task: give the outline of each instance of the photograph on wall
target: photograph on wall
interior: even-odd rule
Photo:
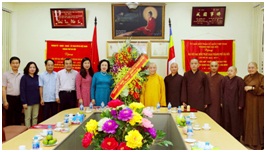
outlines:
[[[107,58],[111,58],[113,54],[118,52],[123,46],[125,43],[125,41],[107,41],[106,48],[107,46]],[[138,50],[139,54],[147,54],[148,56],[149,50],[149,46],[148,48],[149,42],[147,41],[131,41],[130,43]]]
[[[168,58],[168,53],[169,47],[168,49],[169,45],[169,41],[151,41],[151,46],[150,57],[153,58]]]
[[[164,17],[165,13],[164,8],[164,4],[148,5],[141,5],[139,6],[135,9],[130,9],[124,4],[113,4],[112,7],[112,35],[113,39],[137,38],[150,39],[154,38],[155,39],[164,39]]]

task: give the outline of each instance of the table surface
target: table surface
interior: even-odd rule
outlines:
[[[198,123],[202,127],[204,123],[209,123],[211,130],[193,130],[193,138],[199,141],[207,141],[216,147],[218,147],[222,150],[230,150],[234,149],[241,150],[247,150],[245,146],[244,146],[220,126],[206,114],[202,112],[198,111],[199,112],[195,112],[196,119],[190,119],[193,120],[193,124]],[[39,135],[43,129],[28,129],[28,130],[6,142],[2,144],[2,150],[17,150],[20,145],[25,145],[28,150],[32,148],[32,139],[35,135]],[[56,122],[62,122],[65,114],[75,114],[79,111],[78,107],[60,112],[54,116],[44,121],[39,124],[56,124]],[[57,138],[57,144],[59,144],[65,139],[75,130],[80,126],[78,125],[69,125],[70,132],[64,133],[53,131],[53,137]],[[184,143],[186,143],[187,149],[191,149],[191,144],[184,141],[187,136],[183,132],[181,127],[176,126],[180,133],[182,137]],[[41,139],[40,144],[42,150],[52,150],[57,146],[47,147],[43,146]],[[161,108],[159,113],[167,113],[167,108]],[[170,114],[172,114],[172,118],[176,121],[177,113],[175,112]],[[85,119],[91,116],[92,112],[90,113],[86,113],[86,117]],[[182,113],[185,117],[191,113],[187,112],[186,113]]]

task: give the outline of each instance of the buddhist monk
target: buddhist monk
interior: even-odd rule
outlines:
[[[264,75],[263,75],[257,72],[258,68],[257,63],[251,61],[248,65],[248,75],[244,77],[246,95],[245,99],[244,118],[244,133],[243,140],[244,144],[250,147],[250,148],[260,150],[264,148]]]
[[[153,16],[152,11],[149,11],[148,13],[147,24],[148,25],[144,26],[138,28],[133,31],[132,35],[137,36],[144,35],[148,36],[152,36],[154,34],[156,26],[156,20]]]
[[[209,82],[210,98],[211,103],[208,108],[207,112],[209,116],[219,124],[221,125],[221,110],[220,103],[221,103],[220,99],[221,87],[220,87],[223,76],[217,72],[219,67],[218,62],[214,61],[210,63],[210,71],[207,75],[208,81]]]
[[[187,71],[184,75],[182,84],[182,88],[181,101],[184,106],[189,105],[193,108],[195,108],[198,110],[205,112],[206,109],[211,102],[210,100],[209,91],[209,86],[206,74],[200,70],[199,69],[199,61],[195,58],[190,61],[190,66],[191,70]]]
[[[142,93],[140,98],[140,102],[144,104],[146,106],[151,106],[155,107],[157,104],[159,102],[161,106],[166,106],[165,89],[164,81],[162,77],[156,73],[157,69],[157,67],[155,63],[150,63],[148,68],[149,72],[148,80],[144,83]]]
[[[225,130],[226,130],[233,136],[238,140],[240,140],[240,136],[242,135],[243,129],[243,114],[242,110],[244,106],[244,83],[243,79],[237,76],[236,77],[237,69],[235,66],[232,66],[228,68],[228,75],[223,78],[221,85],[221,98],[222,116],[223,126]]]
[[[165,82],[166,96],[166,104],[168,104],[170,102],[173,107],[177,107],[181,105],[181,92],[183,76],[179,75],[178,72],[178,64],[176,63],[172,63],[170,66],[170,68],[171,74],[165,77],[164,82]]]

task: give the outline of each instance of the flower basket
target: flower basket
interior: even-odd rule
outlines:
[[[141,54],[139,52],[131,43],[130,45],[130,41],[126,41],[123,45],[123,47],[118,50],[118,52],[113,54],[111,59],[110,60],[111,70],[111,74],[114,80],[114,82],[113,87],[117,85],[117,84],[127,73],[131,68],[138,60]],[[135,77],[128,83],[120,94],[118,98],[123,101],[124,101],[126,105],[128,105],[133,102],[139,102],[140,100],[140,96],[144,82],[148,80],[147,79],[148,73],[146,65],[141,69],[140,73],[139,71]]]
[[[164,140],[166,134],[160,130],[156,130],[153,125],[148,118],[154,117],[152,113],[148,108],[144,108],[144,105],[140,103],[134,102],[126,106],[122,101],[118,100],[113,100],[108,103],[108,108],[101,113],[101,119],[98,121],[92,119],[87,122],[84,129],[85,133],[82,139],[82,143],[83,147],[87,148],[88,146],[92,145],[94,149],[101,150],[145,150],[150,149],[151,145],[155,144],[163,146],[168,146],[173,144],[170,141]]]

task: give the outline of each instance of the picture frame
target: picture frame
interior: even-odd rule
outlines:
[[[120,40],[122,41],[107,41],[106,46],[106,54],[107,58],[111,58],[114,53],[119,51],[120,48],[122,48],[125,42],[125,41]],[[130,41],[130,42],[136,49],[140,51],[139,53],[141,54],[141,53],[149,55],[149,41]]]
[[[84,8],[51,8],[50,10],[51,18],[52,28],[86,28],[86,9]]]
[[[213,7],[192,7],[192,15],[191,26],[224,26],[225,18],[226,7],[224,6],[217,6]]]
[[[112,38],[115,39],[124,39],[128,38],[137,39],[164,39],[165,8],[165,4],[161,4],[157,3],[159,4],[141,4],[135,9],[130,9],[124,4],[112,4]]]
[[[165,40],[160,40],[162,41],[150,41],[150,58],[156,58],[161,59],[168,58],[168,53],[169,41]]]

